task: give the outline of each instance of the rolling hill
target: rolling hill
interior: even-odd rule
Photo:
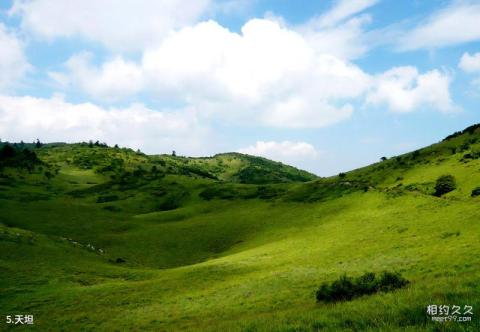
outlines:
[[[166,155],[150,156],[127,149],[91,143],[68,144],[54,143],[36,147],[31,144],[1,145],[0,160],[0,315],[34,314],[36,330],[117,330],[288,331],[337,330],[405,331],[480,330],[478,316],[470,322],[433,323],[425,311],[428,305],[471,305],[477,312],[480,305],[480,240],[480,125],[474,125],[431,146],[332,177],[324,178],[266,159],[234,153],[222,154],[207,158],[192,158]],[[411,282],[407,287],[389,293],[378,293],[336,303],[316,303],[314,294],[322,282],[335,280],[344,274],[358,276],[366,272],[379,273],[386,270],[399,272]],[[444,175],[453,175],[455,186],[440,194],[437,180]]]

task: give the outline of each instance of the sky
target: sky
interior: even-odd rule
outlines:
[[[454,0],[447,1],[345,0],[188,0],[0,0],[0,140],[7,141],[77,142],[92,140],[138,149],[149,154],[169,153],[174,149],[178,155],[205,156],[234,151],[271,158],[325,176],[357,168],[437,142],[448,135],[480,121],[480,1]]]

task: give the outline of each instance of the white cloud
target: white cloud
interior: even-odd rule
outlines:
[[[278,22],[267,19],[252,19],[243,26],[240,34],[232,32],[213,21],[203,22],[170,34],[157,48],[146,51],[139,63],[130,62],[118,57],[96,68],[84,53],[73,57],[67,62],[72,82],[93,96],[113,100],[146,91],[157,98],[161,98],[201,110],[203,116],[212,116],[219,119],[277,127],[292,128],[323,127],[348,119],[354,111],[354,103],[362,101],[365,96],[367,104],[386,104],[393,112],[410,112],[425,106],[444,112],[455,109],[449,93],[450,76],[437,70],[421,73],[414,67],[397,67],[377,76],[371,76],[352,63],[320,50],[312,40]],[[63,81],[63,76],[58,75],[57,80]]]
[[[335,3],[333,8],[329,11],[325,13],[314,19],[315,23],[318,27],[331,27],[337,25],[343,21],[355,15],[376,4],[380,0],[340,0]]]
[[[340,107],[336,107],[320,100],[315,103],[314,98],[310,100],[299,97],[298,98],[292,97],[291,99],[275,103],[262,114],[261,121],[268,126],[277,127],[300,128],[315,128],[324,127],[347,119],[353,114],[353,105],[347,104]]]
[[[215,114],[225,118],[249,121],[254,117],[264,124],[282,127],[322,127],[348,118],[352,111],[350,101],[362,95],[369,86],[370,77],[353,64],[317,50],[299,33],[268,19],[252,19],[243,26],[240,34],[232,32],[213,21],[204,22],[172,33],[157,48],[146,51],[140,63],[136,64],[117,58],[96,68],[82,55],[72,58],[67,64],[73,82],[93,96],[124,97],[143,88],[157,98],[166,98],[192,106],[207,114]],[[56,74],[57,81],[64,78]]]
[[[367,35],[364,30],[364,26],[372,21],[370,15],[362,15],[353,18],[341,24],[334,26],[317,29],[315,20],[314,20],[298,28],[308,41],[317,52],[326,53],[333,55],[342,59],[349,60],[358,58],[362,56],[373,46],[370,40],[367,39]]]
[[[73,56],[65,63],[67,74],[59,72],[52,72],[48,75],[59,84],[65,86],[70,86],[81,89],[94,98],[109,101],[114,101],[121,99],[125,96],[129,96],[140,92],[143,87],[143,77],[142,70],[135,63],[125,60],[118,56],[111,60],[104,63],[99,69],[91,65],[92,54],[88,53],[81,53]]]
[[[117,144],[134,148],[138,148],[150,153],[169,152],[174,149],[183,154],[202,155],[209,153],[205,148],[205,142],[209,134],[208,129],[200,125],[194,110],[184,110],[177,112],[161,112],[150,109],[141,104],[134,104],[125,108],[112,108],[106,109],[91,103],[72,104],[65,101],[60,97],[56,96],[48,99],[29,97],[0,96],[0,131],[2,140],[17,141],[32,141],[38,137],[43,141],[53,142],[57,141],[68,142],[86,141],[90,139],[104,141],[110,144]]]
[[[4,90],[15,86],[18,82],[31,67],[25,57],[22,44],[13,33],[10,33],[4,25],[0,23],[0,90]]]
[[[408,32],[401,38],[398,45],[401,50],[411,50],[427,48],[434,48],[455,45],[480,39],[480,5],[478,2],[456,1],[454,4],[436,12],[424,22]]]
[[[476,53],[472,55],[471,55],[467,52],[462,55],[459,65],[459,68],[466,72],[472,73],[476,72],[480,72],[480,53]]]
[[[365,10],[375,5],[380,0],[340,0],[335,2],[333,7],[328,11],[311,19],[297,28],[305,37],[311,45],[315,48],[317,52],[330,54],[343,59],[354,59],[363,56],[373,45],[372,41],[367,38],[368,34],[364,30],[365,26],[371,22],[371,17],[367,14],[360,14]]]
[[[300,142],[284,141],[280,142],[272,141],[257,141],[255,144],[238,150],[238,152],[251,155],[259,156],[289,164],[297,164],[300,162],[304,162],[309,160],[316,159],[321,155],[321,152],[312,145],[305,142]]]
[[[410,112],[415,110],[422,106],[432,107],[436,110],[443,112],[447,112],[454,111],[456,108],[450,96],[449,90],[450,78],[448,75],[437,70],[433,70],[422,74],[414,67],[396,67],[378,76],[374,84],[374,88],[370,91],[367,97],[367,103],[380,105],[385,103],[392,112]]]
[[[32,33],[39,38],[50,40],[61,37],[80,37],[90,41],[98,42],[110,48],[123,51],[140,50],[158,42],[171,31],[195,22],[210,9],[211,0],[191,0],[187,1],[175,0],[121,0],[70,0],[66,1],[50,0],[15,0],[10,13],[21,17],[21,25],[24,30]]]

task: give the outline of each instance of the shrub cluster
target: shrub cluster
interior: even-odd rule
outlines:
[[[348,301],[360,296],[373,294],[379,292],[387,292],[407,286],[409,282],[398,273],[396,273],[385,271],[377,277],[375,273],[369,272],[357,278],[352,278],[344,275],[330,284],[328,282],[324,282],[316,292],[316,298],[317,302],[325,302]]]
[[[476,187],[476,188],[472,190],[471,194],[471,198],[472,197],[480,196],[480,187]]]
[[[104,196],[99,196],[97,199],[97,203],[102,203],[111,202],[119,200],[119,197],[116,195],[106,195]]]
[[[24,149],[20,149],[10,145],[11,144],[5,144],[0,150],[0,169],[3,167],[14,167],[25,168],[32,172],[34,166],[41,163],[36,154],[32,151],[26,148]]]
[[[471,135],[472,134],[479,128],[480,128],[480,124],[476,124],[471,126],[470,126],[463,130],[464,131],[459,131],[452,134],[446,137],[443,141],[446,141],[459,136],[463,134],[467,133]]]
[[[456,183],[455,178],[451,175],[443,175],[438,178],[436,182],[434,195],[438,197],[442,196],[442,195],[452,191],[457,188],[456,187]]]
[[[472,151],[472,152],[464,154],[461,160],[467,162],[467,161],[472,160],[479,159],[480,157],[480,151]]]

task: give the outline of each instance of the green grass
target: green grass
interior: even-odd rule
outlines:
[[[127,150],[77,145],[44,146],[36,152],[46,168],[60,171],[48,180],[39,169],[29,172],[14,168],[4,169],[0,192],[0,316],[33,313],[36,324],[31,329],[40,331],[119,330],[286,331],[338,330],[396,331],[479,331],[480,281],[480,197],[471,197],[471,191],[480,185],[480,159],[462,160],[464,154],[480,147],[474,139],[480,137],[479,131],[472,134],[468,132],[422,150],[347,173],[345,177],[317,179],[306,183],[292,182],[294,169],[249,159],[233,153],[212,158],[150,157]],[[380,273],[385,270],[399,272],[410,281],[408,286],[389,293],[378,293],[339,303],[316,303],[315,292],[323,282],[330,282],[345,274],[356,278],[366,272]],[[434,323],[427,318],[426,309],[429,304],[473,305],[475,314],[471,323]],[[261,184],[242,184],[238,174],[246,167],[260,167],[260,175],[274,168],[272,178]],[[456,177],[457,189],[441,197],[433,196],[436,178],[448,173]],[[112,170],[102,170],[111,158],[120,160]],[[161,175],[150,173],[151,165],[157,165]],[[193,173],[183,166],[187,165],[201,169]],[[471,142],[467,150],[460,151],[466,142]],[[165,209],[166,203],[175,203],[173,208]],[[0,330],[9,328],[2,320]],[[132,174],[141,167],[146,171]]]

